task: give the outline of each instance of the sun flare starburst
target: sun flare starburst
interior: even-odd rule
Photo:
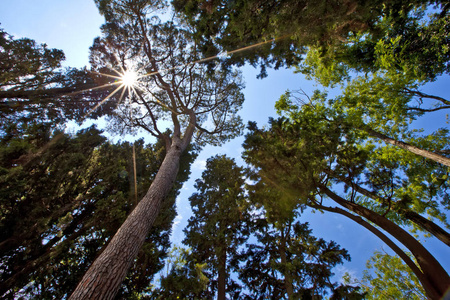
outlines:
[[[126,70],[121,76],[121,82],[124,86],[129,88],[135,86],[137,83],[138,79],[138,75],[135,71],[131,70]]]
[[[117,93],[120,93],[117,106],[126,98],[133,96],[142,97],[141,93],[142,89],[142,80],[146,78],[162,72],[169,71],[179,67],[203,63],[215,59],[223,59],[234,53],[245,51],[258,47],[267,43],[271,43],[277,40],[286,38],[288,35],[274,39],[265,41],[231,51],[190,62],[182,64],[163,70],[157,70],[149,72],[143,72],[145,66],[138,69],[133,68],[133,62],[128,62],[129,64],[128,68],[122,67],[107,67],[118,75],[106,74],[94,71],[89,72],[102,76],[104,76],[115,79],[114,81],[100,86],[87,89],[90,90],[99,89],[116,86],[116,88],[108,95],[87,112],[82,118],[84,119],[109,99]],[[123,65],[123,64],[116,55],[116,58],[118,66]],[[76,93],[80,93],[85,90],[73,92]]]

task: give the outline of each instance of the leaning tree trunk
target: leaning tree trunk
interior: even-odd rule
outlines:
[[[431,284],[424,286],[427,296],[433,299],[441,299],[450,287],[450,278],[446,271],[434,257],[428,251],[425,247],[402,228],[386,218],[362,206],[344,199],[330,190],[325,186],[319,186],[320,190],[338,204],[361,216],[366,218],[390,234],[411,251],[423,272],[425,279]]]
[[[403,209],[393,209],[404,217],[434,236],[447,245],[450,246],[450,234],[440,226],[424,217],[418,213],[414,211]],[[326,170],[326,172],[329,175],[345,183],[361,194],[372,199],[381,203],[388,203],[389,201],[366,189],[357,184],[353,183],[350,179],[338,175],[330,169]]]
[[[405,218],[413,222],[417,225],[426,230],[447,245],[450,246],[450,234],[441,227],[419,214],[413,211],[412,211],[405,210],[400,212]]]
[[[318,204],[314,204],[310,207],[342,215],[356,222],[367,229],[379,238],[399,256],[407,265],[411,269],[418,279],[424,288],[426,285],[425,291],[428,287],[428,289],[433,289],[429,282],[425,277],[423,273],[420,269],[408,255],[387,236],[382,232],[359,216],[353,214],[347,211],[337,207],[328,207]]]
[[[387,143],[397,146],[403,149],[411,152],[422,157],[427,158],[444,165],[450,167],[450,158],[425,150],[409,144],[402,141],[396,140],[366,126],[362,129],[365,131],[371,136],[382,140]]]
[[[178,140],[178,142],[173,142],[164,159],[158,172],[147,193],[127,218],[104,250],[94,262],[86,273],[69,299],[75,300],[76,299],[113,299],[118,291],[122,282],[145,240],[146,237],[158,214],[162,202],[166,197],[170,191],[176,179],[179,167],[180,158],[186,146]]]

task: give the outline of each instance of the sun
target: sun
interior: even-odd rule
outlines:
[[[138,74],[134,71],[130,70],[126,70],[121,76],[121,82],[123,86],[128,87],[132,87],[136,85],[138,80]]]

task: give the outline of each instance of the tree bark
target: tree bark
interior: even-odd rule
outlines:
[[[382,216],[362,206],[352,202],[347,201],[330,190],[325,186],[321,185],[319,187],[321,191],[338,204],[361,216],[366,218],[390,234],[411,251],[418,263],[424,274],[424,278],[431,284],[424,286],[427,296],[433,299],[441,299],[450,287],[450,278],[446,271],[432,255],[415,239],[407,232],[393,222]]]
[[[422,228],[426,230],[447,245],[450,246],[450,234],[442,228],[433,222],[425,218],[416,212],[410,211],[405,210],[400,213],[407,219],[413,222]]]
[[[227,277],[226,270],[226,263],[227,255],[226,250],[225,243],[222,244],[223,249],[221,249],[220,257],[218,259],[218,295],[217,299],[220,300],[225,300],[226,298],[226,281]]]
[[[168,151],[156,176],[147,193],[127,218],[104,250],[94,262],[86,273],[69,299],[75,300],[76,299],[113,299],[118,291],[121,283],[143,244],[147,235],[157,216],[162,202],[166,197],[171,189],[178,173],[180,157],[183,152],[186,148],[188,143],[174,138],[171,147]]]
[[[289,300],[295,299],[293,297],[294,292],[293,291],[292,277],[289,271],[290,270],[285,269],[284,277],[284,281],[287,295]],[[286,236],[284,232],[284,228],[282,229],[281,238],[279,251],[280,255],[280,259],[283,266],[287,266],[286,246],[287,246]]]
[[[367,126],[362,129],[367,132],[370,136],[381,139],[385,142],[401,148],[405,150],[409,151],[417,155],[427,158],[444,165],[450,167],[450,158],[422,149],[404,142],[396,140],[385,135],[379,132],[374,130],[368,126]]]
[[[354,215],[347,211],[336,207],[328,207],[316,204],[310,206],[311,207],[339,214],[344,216],[356,222],[367,229],[379,238],[399,256],[407,265],[414,273],[424,288],[426,285],[429,290],[433,288],[425,277],[423,273],[420,269],[408,255],[388,237],[382,232],[359,216]]]
[[[398,210],[394,209],[396,211],[404,217],[423,229],[433,235],[447,245],[450,246],[450,234],[438,225],[417,213],[413,211],[407,210]],[[336,174],[331,170],[327,170],[326,173],[331,176],[345,183],[358,192],[363,195],[381,203],[388,203],[388,200],[381,197],[364,188],[357,184],[355,184],[346,178]]]

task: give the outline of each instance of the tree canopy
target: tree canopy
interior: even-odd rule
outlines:
[[[69,120],[79,121],[85,118],[88,111],[94,106],[100,102],[99,98],[107,96],[103,90],[97,88],[111,82],[100,76],[96,76],[85,69],[68,68],[62,69],[61,62],[66,58],[61,50],[48,48],[45,44],[38,45],[34,40],[26,38],[16,39],[0,28],[0,117],[4,120],[3,124],[8,123],[26,122],[35,119],[45,119],[57,123],[63,123]],[[90,113],[88,117],[95,118],[108,113],[114,105],[108,103],[97,110]]]
[[[261,43],[263,44],[249,51],[236,52],[229,58],[228,63],[241,65],[245,62],[261,66],[261,76],[266,76],[265,67],[294,66],[300,62],[308,47],[318,47],[322,53],[342,47],[351,47],[353,35],[369,35],[377,38],[385,33],[385,25],[379,22],[381,18],[388,20],[394,31],[401,32],[406,29],[405,23],[412,29],[405,37],[404,42],[409,41],[415,30],[420,31],[411,20],[410,14],[424,6],[436,5],[439,16],[445,16],[449,8],[444,1],[372,1],[368,2],[354,1],[293,1],[289,0],[279,1],[244,0],[230,1],[222,1],[172,0],[173,7],[196,29],[195,39],[202,45],[202,51],[208,56],[216,55],[220,52],[233,52],[238,49]],[[419,39],[415,39],[408,50],[414,50],[416,57],[422,55],[420,45],[431,46],[426,42],[434,39],[434,35],[426,34]],[[345,56],[360,64],[370,53],[358,52],[359,56]],[[370,51],[371,40],[368,39],[365,50]],[[333,59],[340,60],[342,57],[335,55]],[[446,28],[442,32],[445,36]]]
[[[105,19],[101,36],[95,39],[90,51],[90,69],[61,68],[64,52],[26,38],[16,39],[0,28],[0,257],[0,296],[6,299],[20,298],[120,299],[197,299],[224,298],[255,299],[271,298],[292,299],[355,299],[383,297],[441,299],[450,287],[448,272],[419,239],[433,237],[450,247],[448,212],[450,206],[449,183],[450,152],[448,127],[429,132],[411,126],[421,117],[450,108],[447,96],[424,92],[425,85],[449,74],[449,4],[443,1],[406,0],[368,1],[269,1],[171,0],[172,8],[163,0],[95,0],[96,5]],[[310,96],[288,90],[274,106],[281,117],[269,119],[269,124],[262,128],[250,121],[244,144],[243,158],[250,168],[238,166],[234,160],[222,155],[209,158],[201,178],[196,181],[196,192],[189,199],[194,212],[184,233],[187,249],[175,247],[171,254],[169,238],[175,213],[174,203],[183,182],[187,180],[191,163],[205,145],[219,146],[243,133],[243,123],[238,113],[244,102],[242,75],[238,68],[246,63],[261,67],[260,77],[266,76],[266,68],[291,67],[322,85],[325,91],[316,91]],[[369,270],[358,286],[333,282],[333,268],[350,259],[348,252],[333,241],[316,238],[301,217],[307,208],[341,215],[370,231],[392,249],[396,256],[378,253],[368,263]],[[155,142],[147,145],[143,141],[110,143],[94,125],[70,134],[64,129],[69,119],[79,122],[104,115],[110,134],[149,133]],[[162,23],[158,16],[171,8],[175,14]],[[151,280],[160,277],[160,286],[154,287]],[[338,87],[329,94],[325,90]]]
[[[133,176],[132,147],[129,143],[111,144],[93,127],[82,130],[73,136],[49,131],[49,124],[30,124],[25,128],[21,128],[21,134],[12,136],[7,134],[1,138],[1,183],[1,237],[2,275],[1,294],[7,298],[20,295],[30,298],[59,298],[70,294],[89,265],[111,237],[135,205],[135,198],[143,195],[154,177],[164,153],[163,144],[145,146],[142,140],[136,143],[137,178]],[[163,260],[170,246],[168,239],[175,214],[174,204],[177,191],[188,176],[188,168],[195,155],[187,154],[183,160],[183,169],[177,180],[176,188],[165,203],[162,212],[124,283],[120,292],[122,296],[143,293],[148,289],[152,278],[163,266]],[[17,163],[21,157],[40,150],[40,155],[22,165]],[[39,148],[52,140],[54,135],[62,136],[43,151]],[[134,183],[136,179],[138,195],[134,195]]]
[[[117,1],[96,1],[107,22],[102,28],[104,36],[96,40],[91,50],[91,63],[95,71],[108,75],[107,69],[122,76],[127,71],[137,72],[136,82],[114,96],[119,104],[111,118],[110,123],[116,132],[127,132],[142,129],[152,135],[165,144],[166,154],[157,174],[147,193],[128,217],[115,236],[84,276],[71,299],[81,299],[93,297],[113,297],[144,240],[159,213],[160,206],[171,190],[179,169],[179,160],[192,141],[199,147],[205,144],[218,145],[229,139],[239,135],[242,129],[242,122],[237,113],[243,102],[241,77],[239,72],[218,69],[214,72],[208,72],[207,67],[199,62],[204,58],[192,38],[192,32],[176,21],[163,23],[149,14],[159,2],[139,1]],[[106,270],[114,269],[115,273],[108,278],[100,275]]]

